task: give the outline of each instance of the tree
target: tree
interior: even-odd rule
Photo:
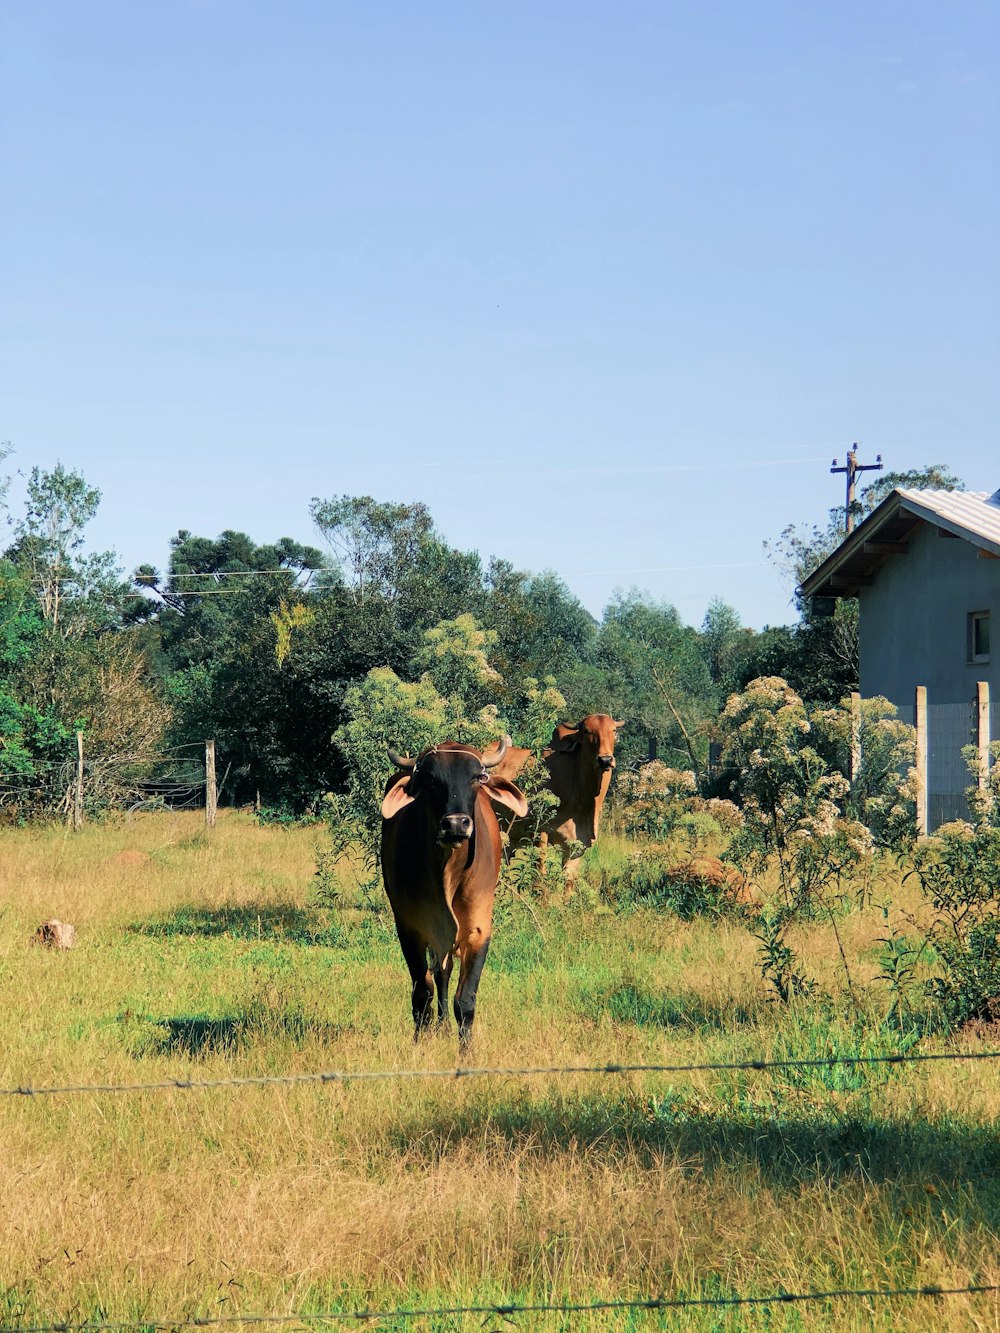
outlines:
[[[302,575],[316,575],[321,581],[330,575],[321,551],[284,536],[273,543],[258,545],[245,533],[227,529],[217,538],[199,537],[182,528],[171,541],[170,567],[165,577],[152,565],[141,565],[134,575],[134,586],[153,595],[141,601],[139,614],[147,625],[146,643],[155,656],[163,655],[165,672],[214,657],[219,642],[229,634],[230,627],[255,615],[276,613],[283,599],[292,604],[302,593]]]
[[[66,800],[75,760],[75,731],[83,731],[87,767],[85,789],[88,807],[93,810],[123,804],[155,766],[169,717],[132,632],[57,634],[26,576],[9,562],[0,561],[0,811],[10,817],[55,812]]]
[[[55,806],[62,789],[63,766],[71,755],[72,730],[62,722],[51,700],[32,701],[25,686],[34,655],[48,636],[40,605],[27,579],[10,561],[0,559],[0,818],[17,819]]]
[[[676,609],[668,603],[658,603],[634,590],[627,594],[618,594],[606,609],[593,654],[603,673],[604,685],[600,699],[587,700],[586,711],[610,712],[635,724],[624,733],[625,753],[635,758],[645,757],[646,749],[642,733],[683,756],[697,770],[708,746],[700,734],[701,725],[714,710],[712,681],[701,651],[697,631],[683,624]],[[567,692],[573,688],[571,680],[566,681]]]
[[[9,492],[10,482],[10,476],[0,474],[0,511],[5,510],[7,505],[7,497]],[[0,465],[13,453],[13,449],[9,441],[0,441]]]
[[[842,506],[829,509],[825,527],[796,525],[788,525],[774,541],[764,543],[765,552],[783,575],[793,580],[796,591],[806,577],[836,549],[844,539],[844,510]],[[857,523],[869,514],[895,489],[929,489],[964,490],[964,482],[942,464],[930,464],[918,469],[885,472],[861,488],[852,511]]]
[[[417,562],[423,547],[437,538],[428,508],[421,503],[402,504],[382,503],[369,496],[354,497],[345,494],[326,500],[313,497],[309,515],[333,553],[346,585],[359,603],[376,594],[391,599],[398,595],[406,574]]]
[[[6,554],[25,572],[39,600],[44,617],[53,630],[78,631],[120,619],[123,595],[128,591],[118,568],[117,558],[111,551],[83,557],[84,529],[96,512],[102,495],[98,489],[89,486],[83,476],[58,464],[50,473],[34,467],[28,480],[25,518],[15,526],[16,541]]]
[[[492,704],[495,712],[497,700],[504,683],[500,675],[489,663],[487,653],[497,637],[493,632],[480,630],[471,614],[463,614],[453,620],[442,621],[424,634],[422,645],[413,656],[413,674],[432,682],[442,696],[456,700],[461,712],[471,714]],[[465,739],[457,736],[451,739]]]
[[[702,652],[712,680],[723,700],[735,686],[734,675],[740,652],[749,634],[742,626],[738,612],[717,596],[711,602],[704,617],[701,629],[701,642]]]
[[[93,813],[123,807],[142,795],[143,783],[159,766],[164,740],[171,718],[171,707],[163,698],[133,629],[115,633],[66,639],[50,689],[55,709],[63,724],[83,733],[86,765],[84,786],[86,806]]]
[[[509,680],[549,674],[562,678],[585,662],[594,643],[597,631],[596,621],[557,575],[550,570],[534,576],[518,570],[507,561],[493,559],[486,573],[482,620],[497,636],[493,660],[498,670]]]

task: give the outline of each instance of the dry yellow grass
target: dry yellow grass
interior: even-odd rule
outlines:
[[[563,1300],[998,1281],[1000,1078],[995,1064],[904,1067],[840,1083],[759,1073],[359,1083],[0,1099],[3,1326],[91,1316],[125,1320],[419,1304]],[[406,975],[385,914],[358,898],[348,874],[335,913],[310,906],[318,831],[260,828],[244,815],[228,815],[208,837],[196,816],[159,814],[71,835],[58,830],[0,831],[0,1000],[5,1018],[0,1086],[142,1081],[323,1070],[450,1067],[457,1056],[454,1032],[411,1045]],[[482,986],[474,1062],[485,1065],[721,1060],[772,1052],[809,1054],[837,1028],[837,1017],[782,1013],[764,1000],[751,939],[740,924],[571,908],[540,912],[544,943],[527,913],[504,903]],[[889,1304],[863,1301],[681,1315],[628,1313],[518,1318],[524,1328],[1000,1328],[1000,1304],[985,1297]],[[874,910],[846,918],[842,934],[861,982],[871,982],[882,914]],[[35,925],[52,915],[77,925],[78,948],[62,955],[30,945]],[[838,985],[830,937],[817,927],[800,940],[810,964]],[[414,1328],[480,1328],[472,1318],[408,1322]]]

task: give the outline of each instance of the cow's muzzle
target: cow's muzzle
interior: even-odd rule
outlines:
[[[615,767],[615,760],[613,755],[598,755],[598,766],[602,771],[611,769]]]
[[[471,837],[473,829],[473,820],[469,815],[458,814],[442,816],[439,827],[438,841],[446,844],[466,841]]]

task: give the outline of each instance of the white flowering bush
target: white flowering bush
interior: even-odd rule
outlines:
[[[730,696],[722,717],[725,738],[723,760],[736,772],[744,823],[731,842],[728,857],[746,871],[759,875],[768,867],[776,868],[784,907],[806,909],[818,890],[832,881],[841,882],[847,873],[866,864],[874,848],[872,834],[861,821],[844,813],[851,786],[841,772],[830,771],[828,761],[815,742],[813,727],[802,699],[781,678],[769,677],[751,682],[743,693]]]
[[[898,720],[896,707],[883,697],[861,699],[856,719],[852,714],[850,700],[845,698],[837,708],[816,710],[810,718],[815,747],[830,767],[845,775],[850,772],[852,744],[856,739],[860,761],[841,803],[844,814],[861,821],[869,829],[876,846],[902,851],[912,848],[917,836],[916,814],[917,778],[915,767],[916,728]]]
[[[769,677],[750,682],[744,692],[730,696],[723,714],[724,747],[723,760],[735,772],[744,822],[734,835],[725,856],[762,887],[767,875],[776,875],[777,891],[762,913],[754,932],[759,941],[762,975],[783,1002],[815,988],[803,974],[788,940],[788,929],[797,921],[823,919],[831,924],[840,946],[837,916],[849,894],[864,896],[870,883],[875,839],[866,825],[847,810],[850,786],[843,774],[831,769],[804,703],[782,678]],[[853,989],[843,947],[839,950],[849,989]]]
[[[987,773],[981,773],[977,748],[968,746],[965,757],[975,782],[965,794],[976,823],[958,820],[938,829],[935,837],[919,845],[914,852],[914,871],[933,914],[927,934],[941,969],[927,987],[947,1022],[953,1027],[968,1023],[1000,1023],[1000,743],[993,743]]]
[[[622,831],[629,837],[641,837],[656,841],[668,839],[684,817],[690,813],[697,790],[695,775],[691,771],[672,768],[661,761],[651,761],[634,770],[620,773],[616,783],[615,799]]]

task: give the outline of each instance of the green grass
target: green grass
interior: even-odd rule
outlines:
[[[686,1296],[998,1280],[1000,1078],[988,1063],[859,1068],[383,1082],[0,1099],[1,1326],[97,1317],[120,1320],[383,1307]],[[0,1074],[3,1087],[221,1078],[314,1071],[451,1068],[458,1058],[454,1026],[412,1045],[407,977],[385,905],[359,895],[345,866],[334,907],[315,905],[313,871],[322,831],[263,827],[231,814],[207,837],[194,818],[162,814],[102,828],[0,832],[0,1000],[5,1018]],[[593,879],[562,907],[502,898],[481,989],[474,1050],[464,1063],[493,1066],[687,1063],[943,1049],[944,1037],[884,1025],[887,995],[877,976],[882,912],[854,912],[840,924],[862,1010],[847,1003],[834,941],[821,925],[802,931],[795,944],[833,999],[771,1004],[757,969],[756,945],[739,919],[678,916],[641,903],[616,912],[599,895],[600,847],[589,856]],[[517,1327],[547,1329],[995,1329],[1000,1305],[986,1297],[896,1304],[856,1302],[671,1313],[621,1311],[582,1316],[517,1317]],[[31,945],[33,927],[50,915],[75,923],[79,947],[61,955]],[[480,1316],[388,1322],[379,1327],[459,1330],[509,1326]],[[915,907],[896,884],[899,910]]]

